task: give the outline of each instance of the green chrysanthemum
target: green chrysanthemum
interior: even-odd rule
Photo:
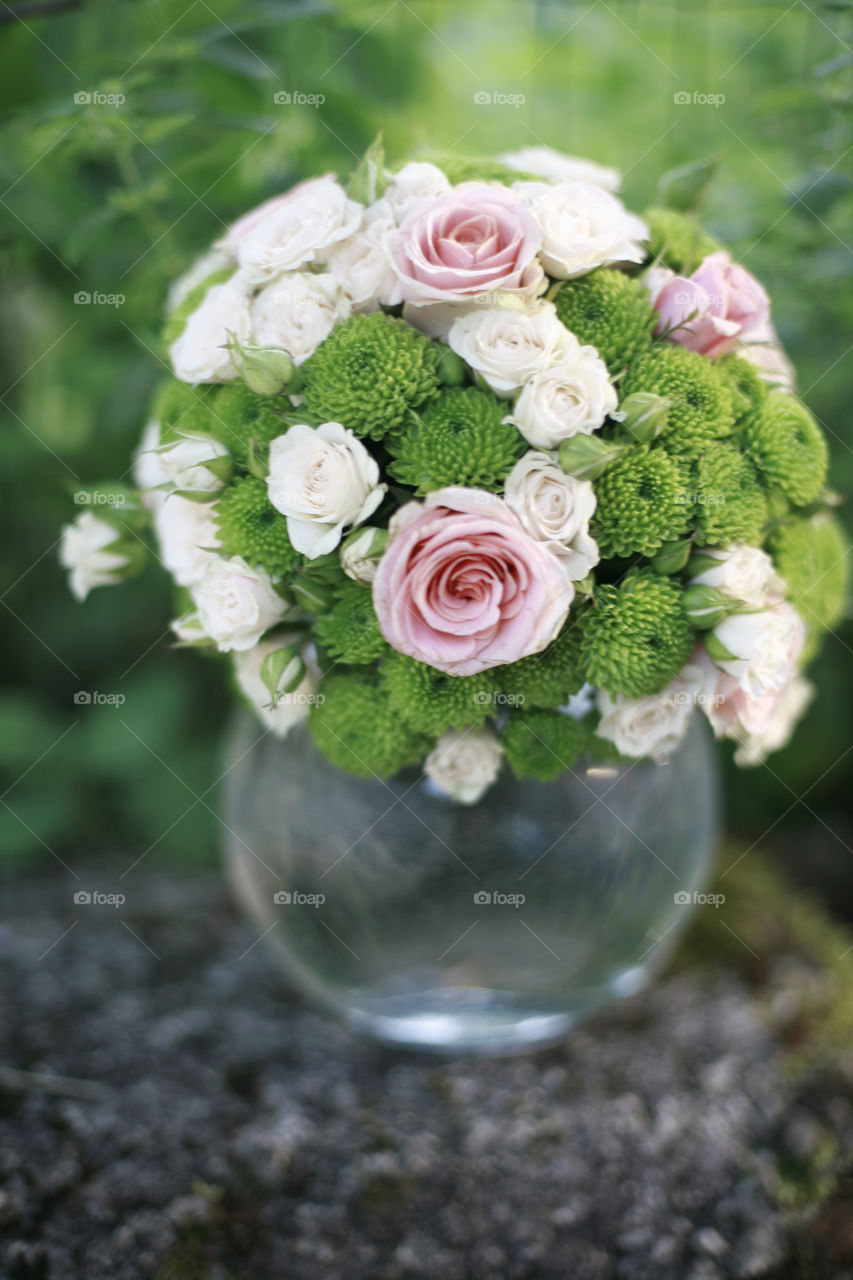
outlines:
[[[692,649],[693,638],[682,601],[683,592],[672,579],[643,570],[630,573],[618,586],[603,585],[596,590],[594,611],[584,629],[583,652],[588,680],[613,695],[622,692],[631,697],[640,697],[662,690],[684,665]]]
[[[288,426],[283,420],[282,414],[292,413],[292,406],[286,397],[261,397],[252,392],[241,381],[234,381],[219,389],[210,401],[212,421],[210,429],[225,445],[238,461],[245,462],[251,443],[262,446],[287,432]]]
[[[534,175],[515,170],[490,156],[458,156],[438,155],[434,157],[426,156],[426,162],[435,164],[454,186],[465,182],[498,183],[510,186],[516,181],[525,180],[542,181]],[[425,157],[419,157],[422,162]]]
[[[676,539],[687,530],[690,515],[685,503],[682,479],[678,465],[662,449],[636,445],[628,448],[611,464],[595,484],[597,505],[591,531],[603,557],[639,555],[651,556],[666,542]]]
[[[394,653],[382,663],[381,674],[392,713],[400,717],[416,731],[432,738],[440,737],[447,729],[462,730],[482,723],[495,713],[498,683],[494,670],[477,675],[453,677],[402,654]]]
[[[544,782],[552,780],[573,766],[590,747],[590,730],[587,724],[554,710],[526,709],[511,714],[501,736],[501,743],[507,760],[518,778],[534,778]]]
[[[807,408],[793,396],[780,391],[772,391],[759,410],[745,425],[745,435],[749,453],[768,484],[781,490],[796,507],[806,505],[817,497],[825,481],[828,467],[828,449],[821,429]]]
[[[440,353],[432,342],[403,320],[379,312],[369,315],[357,315],[337,326],[302,367],[304,403],[310,412],[327,421],[337,421],[361,436],[369,435],[378,440],[403,424],[409,409],[417,409],[436,396],[439,389],[438,366]]]
[[[849,563],[849,541],[840,522],[828,513],[821,512],[809,519],[796,519],[782,525],[773,533],[769,545],[775,563],[787,585],[789,598],[810,629],[818,632],[834,627],[843,617],[848,591]]]
[[[497,669],[505,707],[555,707],[566,704],[571,696],[579,691],[585,682],[582,642],[584,624],[592,611],[588,607],[575,601],[565,624],[557,639],[545,650]]]
[[[490,393],[473,388],[447,390],[417,415],[408,427],[388,442],[397,458],[389,467],[390,474],[401,483],[412,486],[420,496],[450,484],[499,490],[514,464],[528,446],[519,432],[512,424],[502,422],[507,406]]]
[[[227,556],[241,556],[248,564],[264,568],[272,577],[288,577],[304,559],[293,547],[288,536],[286,519],[269,501],[266,484],[261,480],[247,476],[238,478],[224,490],[215,505],[215,516],[222,552]]]
[[[324,698],[312,707],[308,722],[313,737],[318,746],[333,764],[359,776],[386,778],[418,760],[429,748],[429,740],[416,734],[399,715],[393,713],[386,693],[376,673],[367,671],[329,674],[322,680],[319,691]]]
[[[691,453],[703,450],[709,442],[730,434],[734,424],[732,395],[723,377],[712,361],[683,347],[659,342],[632,365],[624,381],[620,398],[624,399],[635,392],[650,392],[667,397],[670,402],[667,422],[660,438],[669,451]]]
[[[233,275],[235,270],[232,265],[212,273],[192,289],[179,305],[172,310],[168,316],[163,331],[163,340],[168,346],[176,341],[183,331],[189,318],[201,305],[209,289],[215,285],[223,283]]]
[[[176,379],[168,379],[158,390],[153,400],[151,414],[161,425],[161,442],[179,439],[180,435],[212,434],[214,421],[210,407],[214,401],[215,389],[209,386],[192,387]]]
[[[767,384],[760,376],[755,366],[740,356],[729,354],[716,360],[716,367],[724,379],[732,395],[733,411],[737,422],[759,410],[768,394]]]
[[[651,304],[649,292],[642,283],[617,270],[599,269],[582,278],[566,282],[558,292],[555,301],[558,316],[567,329],[582,343],[594,345],[612,375],[620,372],[650,346],[657,316]]]
[[[685,496],[695,520],[697,544],[701,546],[726,546],[734,543],[761,544],[768,517],[767,501],[756,471],[749,458],[731,444],[724,442],[716,444],[692,464],[685,483]]]
[[[650,252],[654,258],[659,258],[662,263],[682,275],[689,275],[696,270],[704,258],[722,248],[719,242],[707,233],[692,216],[663,208],[651,208],[643,215],[650,229]]]
[[[347,580],[339,589],[337,602],[329,612],[319,617],[315,624],[315,635],[321,648],[338,662],[355,665],[370,664],[390,649],[381,633],[372,602],[372,594],[368,586]]]

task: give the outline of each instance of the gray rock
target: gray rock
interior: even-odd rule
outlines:
[[[471,1280],[725,1280],[788,1275],[800,1247],[775,1195],[781,1158],[806,1159],[833,1126],[850,1144],[853,1118],[849,1097],[818,1087],[812,1099],[788,1082],[771,1027],[746,985],[733,973],[679,973],[582,1027],[560,1047],[530,1058],[443,1061],[381,1050],[294,1002],[252,928],[235,916],[216,880],[174,880],[135,872],[132,913],[72,911],[70,884],[35,880],[5,886],[0,1020],[0,1090],[0,1276],[14,1280],[214,1280],[242,1276]]]

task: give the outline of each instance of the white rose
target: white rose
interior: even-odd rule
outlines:
[[[170,624],[172,630],[181,644],[194,646],[209,647],[209,638],[202,626],[197,611],[193,610],[184,614]]]
[[[500,395],[509,395],[536,373],[559,363],[568,352],[580,344],[558,319],[554,304],[542,301],[532,309],[516,303],[473,307],[453,321],[447,337],[448,344],[472,368],[478,371],[490,387]]]
[[[296,550],[313,559],[332,551],[339,544],[344,528],[365,521],[380,504],[387,486],[379,484],[379,466],[355,435],[338,423],[330,422],[315,428],[300,424],[292,426],[287,434],[276,438],[270,446],[268,489],[270,501],[286,517],[289,537]]]
[[[712,631],[707,642],[709,653],[718,666],[737,680],[739,687],[753,699],[771,691],[781,689],[793,676],[804,644],[805,630],[802,620],[791,605],[783,603],[772,608],[750,613],[736,613],[723,620]]]
[[[253,284],[264,284],[286,271],[292,271],[308,263],[323,260],[323,251],[352,235],[360,225],[364,211],[363,206],[349,199],[340,184],[333,177],[324,177],[302,184],[287,195],[269,203],[268,210],[251,222],[251,214],[232,229],[229,239],[244,275]]]
[[[703,549],[695,558],[704,563],[706,558],[715,562],[693,577],[690,582],[714,587],[728,598],[758,608],[779,603],[784,597],[784,583],[776,571],[770,556],[759,548],[743,544],[723,548]]]
[[[532,146],[498,156],[501,163],[514,171],[531,174],[550,182],[570,182],[578,180],[596,185],[614,193],[620,189],[622,175],[615,169],[603,166],[589,160],[565,154],[547,146]]]
[[[228,250],[220,245],[215,245],[193,263],[191,267],[172,283],[168,291],[167,310],[172,311],[184,301],[196,286],[200,284],[210,276],[227,268],[236,269],[236,261]]]
[[[644,242],[648,237],[648,229],[640,218],[628,212],[618,198],[594,183],[574,180],[553,186],[540,183],[515,183],[513,189],[524,198],[542,234],[540,257],[549,275],[563,279],[581,275],[601,265],[623,263],[642,263],[646,256]]]
[[[296,365],[301,365],[327,336],[338,322],[347,319],[351,311],[350,303],[336,280],[329,275],[299,272],[285,275],[259,291],[251,305],[251,318],[255,341],[261,346],[282,348],[288,352]]]
[[[201,582],[219,558],[214,550],[220,545],[213,512],[213,504],[194,501],[171,493],[159,506],[154,514],[154,528],[161,562],[180,586],[191,587]]]
[[[235,653],[233,658],[235,674],[239,687],[266,728],[279,737],[285,736],[290,729],[308,716],[312,702],[316,699],[319,682],[317,674],[306,664],[306,674],[295,689],[278,697],[273,706],[270,693],[262,678],[261,671],[264,660],[270,653],[294,643],[295,636],[279,635],[272,639],[263,640],[252,648]]]
[[[601,688],[597,694],[597,705],[602,717],[596,731],[597,735],[613,742],[620,754],[637,758],[646,756],[665,757],[676,749],[684,737],[692,711],[707,685],[707,675],[701,663],[691,661],[667,687],[659,693],[635,699],[620,693],[613,697]]]
[[[814,686],[802,676],[795,676],[774,698],[774,704],[771,715],[761,729],[750,734],[742,729],[736,729],[730,734],[738,743],[734,758],[738,765],[746,767],[761,764],[768,755],[787,745],[797,724],[802,717],[816,692]]]
[[[349,239],[334,248],[328,258],[328,271],[338,282],[355,310],[365,312],[377,311],[379,307],[398,304],[402,299],[401,284],[392,266],[388,246],[389,237],[396,227],[391,214],[381,207],[382,202],[367,211],[365,226]]]
[[[285,603],[274,590],[271,579],[263,570],[251,568],[240,556],[227,559],[217,558],[201,582],[190,588],[201,628],[216,644],[220,651],[252,649],[266,631],[282,619],[286,610]]]
[[[488,727],[460,732],[449,730],[438,741],[424,762],[424,774],[440,791],[458,802],[469,805],[476,803],[497,779],[502,763],[502,748],[494,731]]]
[[[571,580],[578,581],[585,577],[600,559],[598,546],[589,533],[589,524],[596,507],[596,499],[592,483],[567,475],[548,453],[528,452],[514,466],[505,483],[505,501],[534,539],[546,543],[550,551],[561,559]]]
[[[387,531],[372,527],[366,527],[351,535],[341,550],[340,555],[341,566],[348,577],[355,581],[367,584],[371,584],[375,578],[382,552],[387,542]]]
[[[608,415],[617,409],[618,399],[605,365],[592,346],[583,346],[569,350],[559,365],[536,374],[525,384],[515,402],[512,413],[506,420],[515,424],[530,444],[539,449],[555,449],[564,440],[579,434],[589,434],[603,424]]]
[[[243,344],[252,339],[248,289],[246,282],[237,275],[227,282],[212,286],[207,292],[201,304],[189,317],[183,331],[170,348],[170,356],[174,373],[180,380],[192,384],[233,380],[238,376],[238,370],[226,346],[234,339]]]
[[[773,324],[768,320],[752,329],[739,346],[738,353],[757,368],[761,377],[775,389],[794,394],[796,389],[795,370],[783,348]]]
[[[129,562],[126,555],[109,550],[111,544],[116,543],[120,536],[116,528],[108,522],[100,519],[90,512],[82,512],[73,522],[63,527],[59,554],[60,564],[69,571],[69,587],[75,598],[81,602],[85,600],[90,590],[100,586],[113,585],[121,581]]]
[[[159,451],[159,458],[167,478],[177,489],[204,492],[213,492],[222,487],[224,481],[205,465],[219,458],[228,457],[228,450],[221,442],[206,434],[188,434]]]
[[[438,198],[451,190],[451,185],[445,174],[433,164],[424,162],[413,162],[406,165],[395,174],[383,197],[383,201],[390,211],[395,223],[399,225],[413,207],[423,201]]]
[[[168,478],[160,456],[160,422],[153,420],[146,425],[138,447],[134,455],[132,473],[134,484],[139,491],[142,503],[150,511],[156,510],[165,499],[166,494],[160,491],[161,486],[168,484]]]

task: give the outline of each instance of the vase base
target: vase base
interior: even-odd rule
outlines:
[[[432,989],[412,995],[348,1002],[344,1015],[346,1023],[354,1030],[390,1047],[453,1055],[480,1056],[509,1056],[557,1044],[582,1020],[604,1004],[636,992],[646,983],[635,968],[608,984],[606,988],[588,992],[572,1009],[553,1011],[523,1007],[506,992],[478,988]]]

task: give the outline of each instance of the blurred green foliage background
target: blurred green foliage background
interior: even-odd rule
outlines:
[[[722,161],[703,214],[707,223],[769,287],[780,332],[799,369],[801,391],[831,437],[836,488],[853,490],[850,350],[853,330],[853,3],[563,3],[469,0],[464,5],[413,0],[170,0],[73,4],[47,2],[1,9],[0,92],[5,110],[0,149],[2,419],[0,449],[6,534],[0,543],[3,660],[0,666],[0,765],[8,776],[0,810],[0,860],[8,863],[111,851],[160,860],[211,861],[218,854],[217,793],[228,701],[218,664],[170,648],[168,586],[156,563],[130,585],[95,592],[82,608],[71,600],[55,558],[60,525],[75,514],[72,496],[81,484],[124,473],[165,357],[157,335],[166,286],[237,214],[310,172],[348,169],[381,126],[391,159],[419,150],[472,154],[543,143],[621,167],[626,200],[639,211],[652,201],[662,171],[712,153]],[[853,637],[850,625],[828,640],[816,675],[821,692],[793,746],[759,770],[728,774],[729,825],[786,853],[807,871],[824,860],[853,884],[850,729]],[[74,704],[80,690],[124,695],[123,706]],[[79,291],[124,296],[116,306],[75,303]],[[323,96],[319,106],[293,101],[298,94]],[[120,106],[96,100],[97,95],[124,95]]]

